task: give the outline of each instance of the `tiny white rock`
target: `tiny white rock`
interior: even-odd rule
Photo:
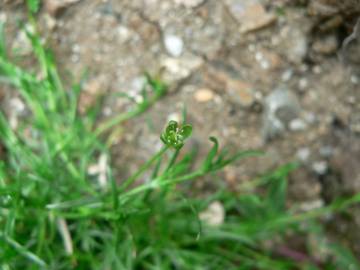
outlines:
[[[197,6],[201,4],[201,3],[205,1],[203,0],[174,0],[175,4],[179,5],[183,5],[188,8],[192,8]]]
[[[324,175],[326,173],[328,169],[328,165],[326,161],[318,161],[314,163],[313,166],[312,165],[314,171],[319,175]]]
[[[300,209],[305,212],[306,212],[323,207],[324,205],[324,201],[321,199],[317,199],[317,200],[306,202],[301,203],[300,205]]]
[[[298,150],[296,154],[297,157],[300,161],[305,162],[308,160],[311,154],[311,152],[309,148],[302,148]]]
[[[181,115],[179,113],[175,112],[170,114],[169,114],[167,118],[167,122],[172,121],[172,120],[177,122],[181,122]]]
[[[0,22],[2,23],[6,23],[7,19],[7,16],[5,12],[0,12]]]
[[[26,108],[25,104],[24,103],[20,98],[16,97],[15,97],[11,99],[9,103],[10,103],[11,110],[17,114],[20,114],[24,112]]]
[[[225,210],[222,204],[218,201],[214,201],[209,205],[207,209],[199,214],[199,218],[206,223],[211,226],[218,226],[222,224],[223,224],[225,217]]]
[[[107,177],[106,173],[108,164],[108,159],[106,155],[105,154],[101,154],[99,158],[97,163],[93,164],[90,165],[87,169],[87,173],[90,175],[98,175],[98,182],[100,187],[102,188],[106,188],[107,186]]]
[[[165,35],[164,40],[164,44],[166,49],[169,54],[175,57],[179,57],[182,53],[183,52],[184,44],[183,40],[179,37],[175,35]]]
[[[293,119],[290,123],[289,128],[293,131],[301,131],[306,129],[307,127],[307,126],[306,122],[299,118],[297,118]]]
[[[200,103],[204,103],[209,101],[213,99],[214,98],[214,94],[212,90],[206,88],[202,88],[202,89],[197,90],[194,95],[195,100]]]

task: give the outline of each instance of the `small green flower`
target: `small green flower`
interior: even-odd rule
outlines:
[[[165,145],[173,147],[178,150],[181,149],[184,144],[185,140],[191,135],[192,131],[192,127],[191,125],[187,125],[179,126],[177,122],[172,120],[170,120],[165,130],[161,135],[160,138],[163,142]]]

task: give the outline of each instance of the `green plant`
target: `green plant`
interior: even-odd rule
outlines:
[[[327,207],[303,213],[295,213],[285,207],[287,174],[297,166],[291,163],[254,181],[249,185],[240,186],[238,195],[228,191],[218,183],[218,191],[209,196],[189,196],[189,181],[205,176],[217,179],[216,172],[239,159],[262,154],[253,150],[231,154],[226,149],[220,150],[216,138],[209,138],[213,145],[198,167],[194,167],[196,149],[180,156],[183,146],[192,133],[192,125],[171,121],[159,138],[164,143],[163,147],[146,162],[130,177],[120,181],[114,178],[108,146],[104,142],[111,128],[139,115],[148,109],[166,93],[165,83],[147,76],[147,82],[142,93],[142,101],[135,104],[132,110],[98,123],[96,111],[88,111],[82,115],[78,113],[78,102],[82,84],[76,84],[70,89],[65,89],[59,76],[51,52],[44,47],[37,33],[28,33],[40,69],[28,71],[14,64],[6,52],[4,37],[0,34],[0,78],[16,88],[29,109],[29,115],[22,120],[16,130],[11,127],[4,114],[0,112],[0,139],[7,149],[6,159],[0,161],[0,268],[5,270],[12,269],[233,269],[319,269],[311,259],[301,263],[291,256],[278,256],[275,248],[268,248],[263,243],[291,229],[300,233],[304,231],[302,224],[321,215],[338,211],[358,202],[359,196],[335,203]],[[226,218],[218,225],[212,225],[199,217],[215,200],[222,203]],[[107,160],[102,172],[103,181],[88,174],[88,167],[103,157]],[[334,246],[335,253],[339,258],[334,265],[346,266],[357,263],[350,254]],[[261,195],[255,192],[258,187],[267,190]],[[30,7],[33,13],[39,6]],[[35,26],[34,20],[30,17],[30,22]],[[36,4],[40,1],[28,1]]]

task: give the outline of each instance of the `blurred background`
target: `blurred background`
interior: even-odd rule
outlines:
[[[128,109],[131,103],[117,94],[125,92],[135,99],[141,98],[140,93],[145,80],[144,71],[168,83],[170,93],[137,121],[130,121],[116,134],[112,149],[118,175],[128,176],[162,144],[157,137],[168,119],[180,120],[184,104],[187,110],[188,122],[194,126],[194,135],[189,147],[200,145],[204,152],[209,148],[207,138],[211,135],[217,136],[223,145],[238,149],[261,149],[267,153],[264,157],[245,160],[241,165],[230,165],[221,175],[223,183],[231,190],[235,190],[239,184],[287,162],[296,161],[301,167],[290,176],[288,204],[298,203],[304,210],[325,206],[340,196],[356,194],[360,189],[360,0],[354,0],[298,0],[86,0],[44,0],[38,18],[39,30],[54,52],[62,74],[69,82],[78,81],[86,70],[88,74],[81,98],[80,109],[86,110],[102,97],[104,101],[103,117],[109,117]],[[17,24],[26,19],[26,8],[22,0],[0,0],[0,20],[6,23],[5,33],[8,45],[19,57],[21,65],[28,67],[32,65],[31,46],[24,32]],[[345,215],[339,215],[324,222],[332,237],[349,246],[360,258],[360,207],[354,207]],[[13,126],[28,113],[19,97],[6,86],[0,84],[1,107],[7,111]],[[200,193],[212,190],[211,179],[204,179],[196,184]]]

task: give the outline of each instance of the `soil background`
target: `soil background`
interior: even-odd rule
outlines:
[[[188,121],[194,126],[194,135],[188,147],[199,146],[200,154],[209,150],[208,136],[217,136],[222,145],[234,150],[261,149],[266,153],[263,157],[248,159],[227,168],[220,175],[220,180],[231,189],[236,191],[238,185],[287,162],[298,161],[301,167],[290,176],[288,204],[298,203],[304,210],[328,204],[338,197],[360,193],[360,21],[356,25],[360,12],[360,1],[333,1],[317,0],[311,1],[199,0],[44,0],[38,16],[40,32],[54,52],[62,74],[69,83],[79,80],[84,72],[88,70],[88,78],[84,86],[80,110],[93,106],[100,97],[104,98],[102,117],[106,118],[129,109],[132,105],[129,100],[119,97],[119,93],[124,92],[138,99],[144,82],[144,71],[159,77],[169,84],[169,93],[145,114],[126,123],[119,132],[113,147],[113,161],[119,177],[128,175],[161,146],[159,134],[169,119],[180,119],[184,103],[187,109]],[[33,61],[28,44],[19,25],[27,17],[23,1],[11,0],[0,0],[0,20],[6,23],[7,43],[22,65],[32,68]],[[350,246],[360,258],[360,209],[354,207],[345,215],[330,217],[325,221],[331,236]],[[26,112],[21,100],[7,86],[0,84],[0,97],[2,106],[14,123]],[[201,192],[211,190],[213,179],[198,181],[195,187]]]

